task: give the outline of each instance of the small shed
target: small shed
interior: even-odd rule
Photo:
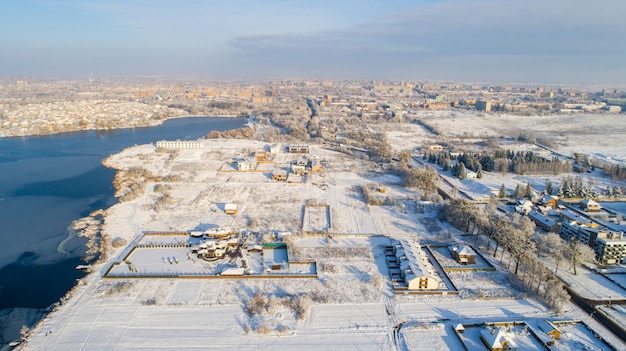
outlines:
[[[228,203],[226,204],[225,205],[225,213],[228,214],[232,215],[237,214],[238,210],[238,205],[236,204]]]

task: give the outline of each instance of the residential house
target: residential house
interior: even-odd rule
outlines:
[[[459,246],[450,246],[449,249],[453,258],[460,264],[464,265],[469,264],[476,264],[476,253],[470,246],[464,245]]]
[[[544,195],[535,203],[539,206],[543,206],[555,209],[557,208],[558,198],[557,196],[549,195]]]
[[[220,259],[224,257],[227,251],[227,247],[228,243],[224,240],[217,241],[213,240],[205,241],[205,242],[198,246],[198,257],[207,260],[215,260]]]
[[[538,324],[538,325],[542,332],[544,332],[544,333],[552,338],[552,343],[547,345],[552,345],[554,344],[554,340],[560,340],[562,331],[551,322],[546,320],[544,320],[544,321]]]
[[[548,232],[557,233],[560,231],[560,223],[550,218],[535,210],[528,212],[528,217],[535,223],[537,227],[544,231]]]
[[[595,201],[591,199],[586,199],[579,202],[580,209],[586,212],[600,212],[602,209],[600,205]]]
[[[482,329],[479,336],[483,342],[489,350],[494,351],[516,351],[518,347],[513,338],[513,336],[500,327],[494,326],[495,327]]]
[[[531,201],[524,199],[521,199],[517,200],[517,205],[515,206],[515,210],[517,213],[524,214],[528,214],[532,209],[534,205]]]

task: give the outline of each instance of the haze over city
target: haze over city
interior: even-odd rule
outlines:
[[[626,350],[626,128],[625,0],[432,0],[360,1],[68,0],[0,0],[0,312],[0,351],[257,349],[262,350],[538,350]]]
[[[3,53],[0,57],[0,75],[53,77],[96,75],[190,75],[218,78],[424,79],[532,83],[623,85],[622,77],[626,76],[626,48],[622,45],[626,27],[622,17],[626,10],[626,3],[618,0],[594,2],[582,0],[529,1],[463,0],[382,2],[378,1],[239,1],[235,2],[142,0],[128,1],[46,1],[29,0],[4,2],[0,14],[0,39],[3,44]]]

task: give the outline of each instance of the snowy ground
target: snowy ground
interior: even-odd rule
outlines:
[[[264,172],[220,172],[226,162],[263,146],[261,142],[209,140],[203,150],[183,150],[172,153],[157,152],[152,146],[138,146],[113,156],[106,163],[119,169],[142,168],[151,174],[132,199],[115,205],[107,213],[104,231],[113,238],[120,238],[132,243],[144,231],[186,231],[224,227],[261,231],[292,231],[293,259],[318,261],[318,279],[270,279],[266,278],[228,279],[101,279],[105,264],[95,267],[95,272],[83,280],[64,304],[35,328],[24,350],[118,350],[221,349],[225,348],[275,350],[307,349],[366,350],[420,349],[419,345],[437,345],[435,349],[458,349],[458,341],[447,332],[453,323],[551,317],[553,313],[541,304],[517,293],[509,272],[496,264],[498,272],[453,272],[449,277],[462,292],[460,296],[394,296],[380,248],[392,239],[407,239],[425,243],[463,241],[461,237],[450,236],[450,227],[437,221],[435,208],[418,206],[415,194],[401,187],[397,177],[363,171],[364,166],[359,160],[315,146],[310,151],[328,162],[326,172],[309,177],[301,184],[276,183]],[[357,186],[383,184],[386,192],[378,195],[393,197],[392,206],[367,206]],[[187,264],[185,254],[168,252],[144,259],[158,258],[153,264],[166,268]],[[324,228],[329,221],[328,235],[302,236],[301,228]],[[258,292],[268,300],[267,304],[256,310],[249,308]],[[434,322],[446,324],[443,328],[435,326],[430,334],[414,326]],[[125,254],[124,247],[109,250],[108,259],[120,260]],[[224,213],[224,203],[237,203],[240,209],[235,216]],[[305,211],[305,204],[323,204],[327,210]],[[400,328],[401,338],[397,338],[396,327],[404,322],[408,329]],[[579,318],[577,311],[559,318]],[[296,298],[305,298],[305,303],[295,306]],[[293,156],[280,154],[283,163]],[[171,257],[179,258],[179,264],[171,263]],[[620,349],[625,346],[612,338]]]
[[[429,133],[418,124],[388,124],[386,134],[389,142],[396,151],[404,150],[427,149],[433,144],[448,143],[456,146],[456,151],[461,150],[480,151],[481,147],[477,143],[479,137],[509,137],[516,138],[521,132],[532,135],[540,141],[545,138],[553,143],[552,149],[564,156],[571,157],[574,152],[587,153],[591,158],[614,163],[626,164],[626,144],[620,142],[626,135],[626,121],[621,114],[598,113],[590,114],[554,114],[542,116],[518,116],[501,113],[487,113],[451,111],[429,111],[420,113],[421,119],[443,131],[442,135],[437,136]],[[530,183],[537,192],[543,191],[549,178],[555,188],[567,178],[582,176],[585,184],[590,184],[602,194],[608,185],[617,185],[596,171],[591,173],[577,174],[523,176],[512,174],[491,173],[485,172],[483,179],[469,179],[461,180],[444,173],[444,177],[462,192],[477,200],[484,199],[497,193],[503,183],[507,189],[511,195],[518,184],[524,185]],[[513,143],[510,139],[499,139],[500,147],[517,151],[532,151],[539,155],[552,156],[548,151],[533,145]]]

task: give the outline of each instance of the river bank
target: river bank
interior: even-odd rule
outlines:
[[[24,325],[30,327],[56,305],[77,282],[85,276],[85,272],[76,270],[76,266],[85,265],[85,261],[105,257],[102,253],[109,246],[121,243],[100,234],[100,226],[106,211],[119,201],[114,196],[113,182],[116,171],[102,166],[103,159],[132,145],[150,144],[160,140],[194,140],[204,137],[212,130],[227,130],[241,128],[247,121],[242,118],[195,118],[173,118],[158,127],[123,129],[103,132],[87,131],[76,133],[63,133],[40,137],[0,138],[0,222],[4,223],[0,231],[0,302],[0,345],[19,338],[19,330]]]
[[[29,104],[10,111],[4,111],[5,116],[0,116],[0,137],[23,137],[52,135],[60,133],[99,131],[108,131],[122,129],[161,126],[165,121],[178,118],[201,117],[207,117],[193,114],[182,108],[123,101],[96,101],[63,102],[34,104]],[[236,113],[222,114],[210,114],[215,118],[240,118],[249,116],[249,111],[236,111]]]

